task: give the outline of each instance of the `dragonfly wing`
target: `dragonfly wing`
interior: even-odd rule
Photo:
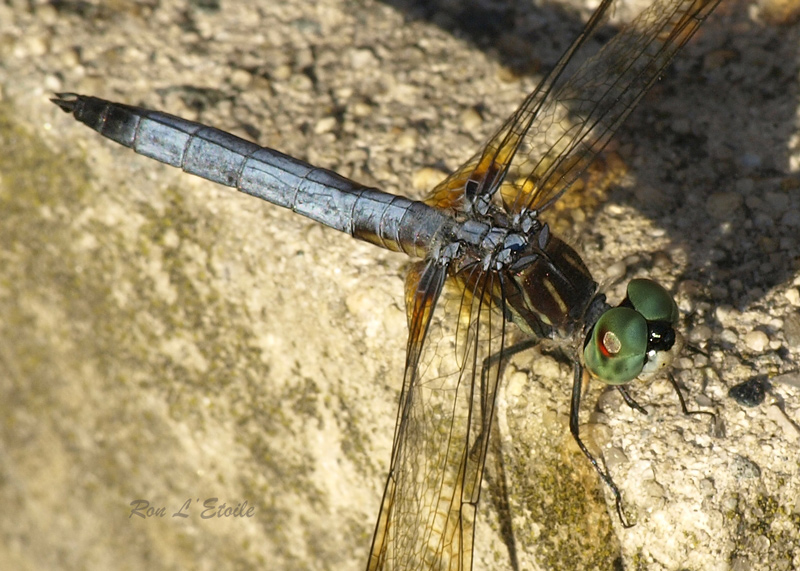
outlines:
[[[603,0],[593,14],[581,33],[561,57],[554,68],[489,140],[479,152],[434,188],[431,195],[424,201],[432,206],[463,211],[467,209],[467,201],[481,195],[492,195],[505,177],[518,148],[525,134],[539,115],[540,109],[547,102],[555,84],[562,75],[568,63],[601,22],[613,0]]]
[[[475,196],[494,197],[499,189],[502,202],[507,212],[541,211],[549,207],[576,181],[607,143],[620,125],[675,55],[721,0],[658,0],[625,27],[596,54],[573,72],[566,72],[568,62],[596,30],[612,0],[604,0],[596,10],[583,32],[562,57],[554,69],[483,148],[480,152],[438,186],[426,203],[464,210]]]
[[[620,31],[610,42],[553,90],[529,129],[517,136],[525,139],[512,160],[510,186],[502,192],[505,208],[511,212],[544,210],[557,200],[581,175],[607,143],[641,98],[662,73],[677,52],[688,40],[716,6],[720,0],[658,0]]]
[[[408,569],[471,570],[474,527],[499,373],[505,330],[502,314],[493,307],[501,288],[498,274],[467,268],[459,275],[445,279],[447,269],[433,261],[420,263],[410,273],[405,287],[410,330],[405,374],[392,453],[391,465],[368,565],[368,570]]]

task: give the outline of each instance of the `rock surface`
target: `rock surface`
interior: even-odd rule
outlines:
[[[417,186],[468,158],[532,88],[581,28],[589,12],[582,3],[357,1],[343,0],[262,2],[191,0],[34,3],[13,0],[0,5],[0,486],[0,559],[15,569],[234,569],[360,569],[364,565],[387,468],[404,356],[406,325],[402,294],[406,260],[234,192],[187,176],[115,146],[61,113],[47,100],[54,91],[73,91],[160,109],[220,127],[384,190],[420,197]],[[800,190],[797,114],[799,28],[788,15],[777,19],[767,5],[725,2],[618,132],[613,152],[624,170],[606,195],[591,205],[580,195],[559,214],[598,281],[650,274],[676,292],[688,337],[701,352],[686,351],[677,368],[691,409],[714,410],[719,422],[681,415],[674,392],[663,379],[631,390],[649,415],[629,411],[616,393],[589,392],[584,420],[638,525],[623,530],[596,477],[572,443],[567,427],[570,368],[535,350],[519,355],[509,364],[497,409],[511,526],[522,569],[800,569],[800,471],[796,444],[800,420],[797,345],[783,327],[797,320]],[[496,476],[485,486],[474,569],[509,569]],[[758,374],[774,379],[763,405],[745,409],[726,395],[729,388]],[[201,517],[210,497],[233,508],[246,501],[252,517]],[[131,515],[134,500],[145,500],[156,510],[149,519]],[[622,5],[614,17],[623,20],[642,6]],[[623,286],[614,282],[608,295],[618,300]]]

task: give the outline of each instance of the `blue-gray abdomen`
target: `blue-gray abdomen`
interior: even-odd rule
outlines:
[[[58,105],[77,119],[106,137],[139,153],[214,182],[236,188],[243,192],[294,211],[318,222],[388,249],[422,257],[430,249],[444,229],[452,227],[452,220],[445,214],[423,203],[363,186],[326,169],[321,169],[272,149],[266,148],[217,129],[160,112],[110,102],[102,99],[72,94],[59,94]]]

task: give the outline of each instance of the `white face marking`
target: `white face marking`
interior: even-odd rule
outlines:
[[[639,378],[643,380],[647,380],[663,369],[671,364],[680,352],[684,344],[684,340],[680,333],[676,330],[675,335],[675,342],[670,350],[666,351],[656,351],[652,350],[648,352],[647,359]]]

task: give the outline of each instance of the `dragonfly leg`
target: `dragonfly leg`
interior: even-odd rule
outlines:
[[[616,387],[622,396],[627,405],[631,408],[643,414],[647,415],[648,413],[643,407],[636,402],[630,394],[626,386],[622,385],[617,385]]]
[[[493,404],[488,401],[495,398],[495,394],[488,395],[489,385],[489,375],[492,368],[496,365],[502,366],[502,361],[506,360],[512,356],[535,346],[541,341],[537,338],[533,338],[524,340],[484,359],[481,366],[480,385],[479,389],[481,397],[479,399],[481,410],[481,418],[486,419],[487,409]],[[490,427],[486,426],[476,436],[470,449],[470,455],[475,456],[479,454]]]
[[[481,379],[480,394],[485,396],[488,385],[488,376],[493,366],[504,360],[508,359],[514,355],[520,353],[537,345],[541,340],[537,338],[531,338],[519,342],[504,349],[499,353],[493,354],[483,360],[481,371]],[[480,398],[482,418],[485,418],[486,408],[487,403],[485,398]]]
[[[717,419],[716,415],[712,412],[699,410],[691,411],[687,408],[686,402],[679,385],[673,374],[668,371],[667,377],[678,396],[683,414],[690,415],[704,414],[710,416],[714,425],[716,425]]]
[[[511,512],[508,496],[507,484],[498,428],[492,430],[486,424],[475,439],[470,449],[470,455],[478,455],[484,439],[488,436],[490,440],[490,446],[494,460],[494,475],[491,469],[484,473],[484,479],[491,487],[493,479],[496,493],[490,493],[490,497],[497,510],[503,539],[508,551],[511,567],[515,571],[519,569],[516,543],[513,532]],[[480,380],[480,395],[481,417],[485,419],[490,398],[495,398],[494,393],[488,394],[490,384],[489,376],[493,367],[502,366],[503,362],[512,356],[535,346],[541,341],[537,337],[524,340],[487,357],[482,361]],[[497,425],[497,417],[493,415],[493,423]]]
[[[481,407],[481,419],[487,419],[487,410],[492,404],[491,399],[495,398],[494,392],[488,394],[489,386],[489,375],[492,368],[496,365],[502,366],[502,361],[507,359],[516,354],[526,350],[535,346],[540,342],[540,338],[530,338],[517,343],[503,350],[484,359],[481,366],[480,385],[479,389],[481,397],[478,399]],[[470,455],[475,457],[479,454],[490,427],[486,426],[476,436],[470,449]]]
[[[623,510],[621,493],[608,472],[602,469],[597,461],[582,441],[579,432],[579,416],[581,395],[583,376],[583,368],[580,364],[576,362],[574,368],[574,374],[570,412],[570,430],[575,440],[582,452],[590,462],[598,474],[612,492],[615,498],[616,510],[623,527],[628,528],[633,527],[625,515]]]

